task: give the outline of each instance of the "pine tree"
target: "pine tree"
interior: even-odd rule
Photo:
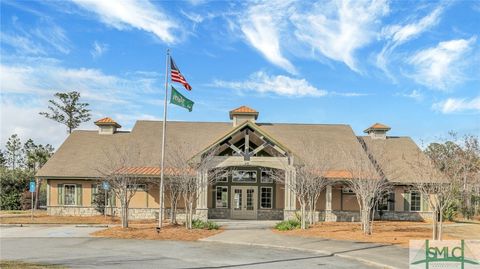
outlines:
[[[39,114],[44,116],[55,121],[65,125],[69,134],[75,129],[78,128],[81,123],[89,121],[91,115],[90,110],[86,108],[90,105],[86,103],[79,102],[80,98],[80,93],[75,91],[71,92],[61,93],[59,92],[54,95],[58,100],[49,100],[50,106],[49,104],[48,108],[50,112],[40,112]]]
[[[18,168],[21,164],[23,159],[22,152],[22,144],[17,134],[13,134],[8,140],[6,144],[6,154],[7,164],[13,169],[14,169]]]

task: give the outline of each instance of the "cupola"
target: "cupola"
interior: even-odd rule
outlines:
[[[110,135],[114,134],[117,130],[117,128],[121,128],[121,125],[116,122],[112,119],[108,117],[105,117],[94,122],[99,128],[99,134],[106,135]]]
[[[234,128],[235,127],[248,120],[252,122],[255,122],[258,117],[259,113],[255,110],[249,107],[245,106],[242,106],[228,112],[233,123]]]
[[[380,123],[376,123],[364,130],[364,133],[366,133],[373,139],[386,139],[386,133],[391,129],[390,127]]]

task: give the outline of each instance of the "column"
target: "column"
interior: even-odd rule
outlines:
[[[208,206],[207,208],[208,200],[208,176],[207,172],[199,172],[201,171],[197,172],[198,192],[199,192],[196,207],[195,213],[197,218],[204,220],[207,220],[208,216]]]
[[[292,168],[287,168],[285,171],[285,192],[284,197],[285,195],[284,210],[284,219],[289,219],[294,216],[296,209],[296,196],[294,192],[295,191],[292,191],[290,186],[294,186],[293,185],[295,181],[295,172]]]
[[[334,221],[334,217],[332,213],[332,187],[331,185],[327,185],[326,188],[326,195],[325,214],[325,220],[326,222],[330,221]]]

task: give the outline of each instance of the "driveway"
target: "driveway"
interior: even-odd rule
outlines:
[[[81,237],[89,231],[102,228],[66,226],[55,227],[51,226],[8,227],[0,226],[0,259],[7,260],[20,260],[29,262],[61,264],[74,268],[235,268],[314,268],[372,268],[369,265],[349,259],[304,251],[218,243],[219,242],[190,242],[168,241],[114,239]]]

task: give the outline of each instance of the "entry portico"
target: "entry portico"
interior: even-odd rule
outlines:
[[[392,163],[380,164],[383,173],[389,178],[389,169],[392,165],[400,166],[406,157],[417,154],[418,148],[409,137],[390,137],[385,135],[389,128],[384,125],[376,124],[367,129],[368,136],[356,136],[348,124],[296,124],[258,123],[259,112],[243,106],[229,112],[231,122],[168,122],[167,151],[179,143],[187,143],[191,150],[189,160],[194,162],[210,149],[215,148],[215,166],[228,172],[212,182],[206,173],[197,173],[199,188],[195,211],[196,218],[247,219],[277,220],[291,218],[299,208],[295,194],[289,187],[296,181],[295,166],[301,163],[305,145],[326,149],[318,152],[337,152],[346,149],[365,162],[371,162],[376,153],[373,145],[380,144],[390,151]],[[162,121],[137,121],[131,132],[118,131],[119,124],[109,118],[96,121],[99,131],[74,131],[36,176],[47,181],[48,193],[47,206],[49,214],[60,215],[92,215],[99,214],[92,203],[94,194],[99,191],[101,176],[98,172],[98,165],[104,161],[104,148],[132,141],[137,144],[142,153],[138,171],[154,176],[160,175],[158,167],[161,144]],[[329,163],[328,178],[337,183],[326,187],[318,199],[317,214],[319,219],[329,221],[345,221],[358,220],[358,206],[354,195],[342,182],[348,175],[349,165],[340,154],[316,156],[318,162]],[[383,218],[396,219],[428,219],[430,212],[419,195],[410,189],[412,173],[403,178],[391,177],[394,189],[379,208]],[[130,207],[130,213],[132,218],[154,218],[158,212],[158,185],[146,184],[135,194]],[[118,214],[118,201],[112,197],[110,203],[114,212]],[[273,171],[281,171],[274,179],[271,175]],[[169,194],[166,194],[168,212]]]

